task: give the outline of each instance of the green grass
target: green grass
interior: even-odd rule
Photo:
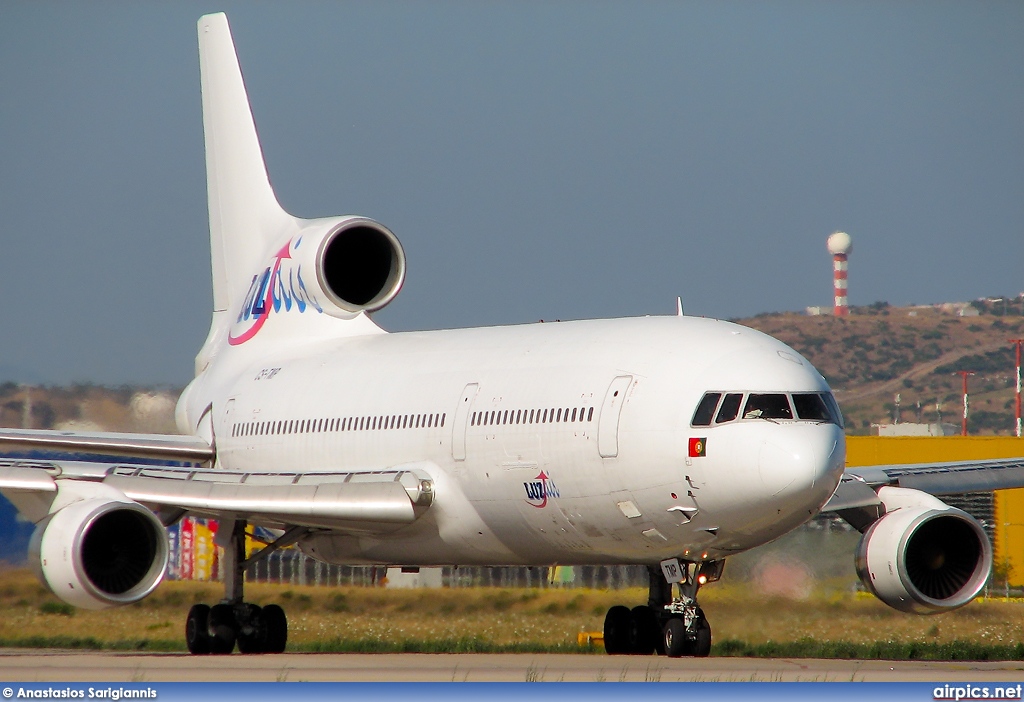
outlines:
[[[973,641],[931,642],[898,642],[890,641],[867,643],[856,643],[841,641],[819,641],[805,638],[795,641],[752,644],[736,640],[726,640],[713,646],[711,655],[760,658],[814,658],[837,659],[976,661],[997,660],[1024,660],[1024,644],[1006,645],[981,644]]]
[[[628,590],[472,588],[424,590],[392,590],[381,588],[248,585],[247,598],[260,606],[278,602],[286,608],[289,622],[289,652],[383,653],[590,653],[603,656],[603,646],[579,647],[576,639],[579,632],[600,632],[607,609],[614,604],[636,604],[647,600],[646,588]],[[724,581],[702,591],[702,604],[714,628],[713,656],[914,660],[1024,660],[1024,601],[983,600],[946,614],[926,617],[902,614],[865,595],[850,590],[848,579],[810,578],[798,598],[775,595],[760,581],[756,567],[747,578]],[[184,618],[191,602],[217,602],[222,587],[215,583],[166,582],[139,604],[99,611],[73,609],[58,600],[27,571],[0,571],[0,648],[184,652]],[[745,575],[740,560],[731,573]],[[824,551],[816,541],[812,550]]]
[[[33,636],[17,638],[0,638],[0,648],[47,649],[102,651],[143,651],[174,652],[187,650],[183,637],[179,640],[136,639],[132,640],[102,640],[92,637],[79,637],[56,635],[54,636]]]
[[[860,643],[806,639],[755,644],[731,639],[714,644],[712,656],[760,658],[813,658],[832,659],[969,661],[1024,660],[1024,644],[1006,645],[990,645],[967,641],[941,642],[884,642]],[[467,653],[484,654],[505,653],[604,654],[603,648],[563,644],[554,645],[528,642],[498,644],[476,636],[456,639],[413,639],[391,640],[369,639],[337,639],[307,642],[288,646],[288,652],[333,653],[405,653],[438,654]],[[0,640],[0,648],[84,650],[97,651],[129,651],[182,652],[186,650],[183,640],[145,639],[102,641],[93,637],[36,636]]]
[[[310,642],[288,647],[288,651],[327,653],[433,653],[438,654],[461,653],[604,653],[602,648],[582,647],[575,644],[544,644],[536,642],[496,643],[477,637],[467,637],[456,639],[438,639],[432,640],[414,639],[392,640],[368,639],[336,639]]]

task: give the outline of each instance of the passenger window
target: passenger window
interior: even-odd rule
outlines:
[[[820,394],[814,393],[794,393],[792,396],[794,408],[799,419],[823,422],[831,422],[832,418],[828,408]]]
[[[719,393],[707,392],[701,399],[694,413],[691,423],[692,426],[710,426],[719,400],[723,394]]]
[[[587,421],[589,422],[592,421],[593,417],[593,412],[594,408],[590,407],[588,411]]]
[[[787,396],[785,394],[751,393],[747,400],[743,414],[743,419],[792,419],[793,417]]]
[[[718,415],[715,419],[716,423],[721,423],[731,421],[737,418],[742,398],[742,393],[730,393],[725,396],[719,409]]]

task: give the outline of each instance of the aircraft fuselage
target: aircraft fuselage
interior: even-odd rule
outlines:
[[[807,361],[782,343],[757,331],[722,321],[688,317],[645,317],[438,331],[364,335],[302,344],[300,355],[285,342],[228,350],[182,396],[190,423],[211,405],[219,468],[247,472],[375,470],[405,465],[429,474],[437,488],[433,506],[420,520],[386,536],[321,533],[304,541],[302,547],[326,561],[421,565],[440,564],[653,563],[665,558],[716,559],[766,543],[811,518],[830,497],[843,471],[845,446],[842,429],[835,423],[747,419],[708,426],[691,427],[694,409],[705,392],[829,392],[826,382]]]

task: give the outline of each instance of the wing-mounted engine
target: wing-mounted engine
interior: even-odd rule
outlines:
[[[920,614],[937,613],[951,610],[969,603],[982,589],[990,571],[992,556],[989,540],[981,526],[974,518],[926,493],[906,488],[882,487],[877,494],[887,509],[885,515],[869,527],[861,539],[856,556],[856,569],[863,583],[886,604],[901,611]]]
[[[351,318],[361,312],[370,312],[383,308],[396,297],[404,282],[406,263],[404,251],[397,237],[387,228],[371,219],[359,217],[345,217],[325,220],[316,220],[290,243],[290,254],[297,271],[303,271],[302,286],[313,286],[315,290],[303,290],[323,302],[323,311],[336,317]],[[306,275],[305,271],[313,271],[316,275]],[[292,286],[292,281],[281,281]]]
[[[133,603],[150,594],[160,582],[166,569],[169,552],[165,528],[153,513],[141,505],[121,497],[98,494],[71,503],[57,510],[38,523],[29,545],[29,560],[37,574],[59,598],[77,607],[96,609]]]

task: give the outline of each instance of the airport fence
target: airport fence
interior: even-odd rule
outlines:
[[[575,588],[620,589],[630,587],[647,587],[649,574],[644,566],[612,566],[488,567],[481,566],[463,567],[422,568],[418,571],[378,566],[350,566],[332,565],[318,561],[296,550],[280,550],[249,566],[246,573],[246,581],[253,582],[300,586],[342,586],[369,587],[400,584],[405,575],[424,574],[420,586],[520,588]]]

